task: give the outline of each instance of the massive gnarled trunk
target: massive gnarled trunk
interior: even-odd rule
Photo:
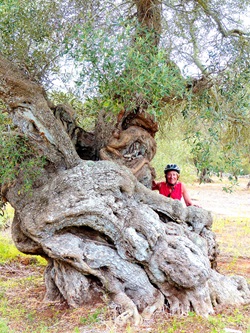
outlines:
[[[140,112],[129,117],[124,110],[108,128],[90,135],[78,127],[64,106],[52,106],[46,99],[42,89],[25,78],[4,59],[0,59],[0,97],[9,107],[9,112],[14,122],[19,128],[47,159],[48,163],[39,179],[34,183],[32,195],[27,194],[19,195],[22,178],[21,172],[16,182],[2,188],[2,193],[15,209],[15,215],[12,227],[12,235],[18,249],[25,253],[43,255],[48,261],[45,276],[46,292],[45,299],[50,300],[64,299],[73,307],[80,306],[105,292],[116,303],[120,306],[120,314],[116,320],[121,323],[130,320],[137,324],[141,322],[142,317],[148,318],[156,310],[167,304],[171,313],[187,313],[190,309],[206,317],[216,305],[243,304],[250,301],[250,291],[244,278],[223,276],[215,270],[218,251],[215,236],[211,230],[212,220],[210,213],[200,208],[194,207],[184,208],[180,202],[160,195],[149,188],[154,172],[149,163],[155,152],[154,134],[157,129],[156,124],[144,114]]]

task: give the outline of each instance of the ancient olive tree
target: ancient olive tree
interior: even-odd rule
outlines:
[[[192,207],[184,208],[180,202],[162,196],[153,192],[137,180],[136,175],[148,185],[153,176],[149,163],[155,148],[153,136],[146,131],[147,118],[133,116],[130,121],[134,124],[128,127],[134,136],[124,128],[124,139],[113,138],[105,149],[105,160],[94,161],[91,157],[95,141],[79,128],[75,129],[76,136],[73,141],[67,131],[67,126],[75,122],[68,110],[50,104],[41,88],[36,84],[28,80],[8,62],[1,58],[0,66],[1,90],[1,97],[9,107],[8,112],[19,129],[46,159],[46,164],[33,185],[32,194],[20,192],[23,171],[20,170],[18,178],[11,184],[1,187],[2,195],[15,207],[15,215],[12,227],[12,236],[19,250],[25,253],[42,255],[49,261],[45,272],[46,296],[47,300],[64,299],[72,306],[80,306],[105,292],[123,309],[117,320],[122,321],[132,318],[138,324],[141,320],[141,315],[147,317],[167,303],[172,313],[186,313],[193,309],[201,315],[209,315],[217,304],[241,304],[249,301],[250,294],[246,281],[241,277],[225,277],[214,270],[217,253],[217,244],[211,228],[212,220],[208,212],[200,208]],[[128,166],[106,160],[106,155],[114,154],[127,160]],[[84,153],[88,150],[89,159],[81,160],[75,146]],[[133,161],[136,171],[128,164]],[[56,118],[58,112],[65,117]]]
[[[151,183],[155,176],[154,170],[150,164],[156,151],[155,133],[159,130],[152,110],[158,110],[167,103],[173,103],[177,99],[185,99],[190,90],[194,92],[198,84],[188,86],[175,66],[167,59],[167,66],[149,65],[152,59],[159,59],[157,51],[160,39],[162,7],[159,1],[134,1],[140,28],[134,30],[132,52],[123,65],[122,71],[116,72],[116,78],[119,83],[138,77],[138,66],[130,67],[132,61],[142,57],[154,79],[142,88],[139,83],[136,90],[117,84],[117,91],[108,90],[108,83],[114,88],[115,76],[99,83],[99,93],[95,106],[101,106],[100,100],[106,101],[98,111],[98,117],[93,132],[85,131],[76,121],[74,111],[70,106],[52,103],[45,91],[26,70],[20,69],[4,57],[0,56],[0,98],[3,103],[1,117],[7,113],[13,123],[13,127],[6,123],[3,138],[14,136],[19,157],[15,158],[14,178],[2,177],[1,192],[2,201],[11,203],[15,210],[15,216],[12,225],[12,236],[18,249],[25,253],[44,256],[48,262],[45,272],[46,300],[66,300],[72,307],[78,307],[106,293],[119,307],[118,324],[130,320],[138,325],[143,318],[149,317],[166,303],[171,313],[186,313],[191,310],[206,317],[217,304],[244,304],[250,301],[250,290],[244,277],[229,277],[219,274],[216,270],[218,248],[215,236],[211,229],[212,219],[210,212],[197,207],[183,207],[181,202],[167,198],[151,191]],[[156,93],[153,89],[158,84],[163,85],[157,72],[153,72],[154,68],[170,70],[171,83]],[[25,191],[26,181],[33,169],[37,171],[29,191]],[[172,87],[177,83],[184,88],[175,95]],[[90,66],[94,73],[100,75],[99,68]],[[214,14],[205,6],[205,12],[207,16]],[[204,7],[204,3],[197,1],[194,5]],[[5,156],[6,169],[9,162],[9,156]],[[6,141],[2,140],[1,145],[4,150]],[[149,48],[153,50],[154,57],[150,56]],[[35,158],[42,157],[40,165]],[[114,110],[114,104],[118,110],[115,114]]]

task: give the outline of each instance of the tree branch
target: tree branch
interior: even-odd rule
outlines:
[[[70,138],[64,129],[54,116],[48,104],[45,93],[42,87],[26,78],[22,72],[8,61],[0,56],[0,97],[10,108],[8,112],[13,121],[13,123],[19,127],[20,131],[26,135],[28,140],[37,147],[41,154],[45,156],[51,162],[65,167],[70,168],[78,164],[80,159]]]
[[[224,27],[220,19],[216,13],[216,12],[210,9],[206,1],[202,0],[196,0],[198,4],[202,7],[207,16],[212,18],[216,24],[220,33],[224,36],[222,37],[237,36],[242,36],[244,35],[249,36],[249,34],[239,29],[235,29],[227,30],[226,27]]]

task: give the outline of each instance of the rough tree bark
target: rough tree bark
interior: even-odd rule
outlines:
[[[210,213],[198,207],[183,207],[180,202],[160,195],[147,188],[155,174],[149,163],[155,152],[154,134],[157,129],[156,124],[140,112],[131,117],[122,112],[109,129],[99,133],[99,141],[92,135],[77,127],[70,113],[65,111],[66,107],[50,105],[41,87],[28,80],[4,59],[0,58],[0,97],[9,107],[9,113],[15,123],[19,128],[47,159],[48,163],[39,179],[34,183],[32,195],[18,195],[22,179],[21,173],[15,183],[4,187],[4,195],[15,209],[15,215],[12,227],[12,235],[18,249],[25,253],[41,255],[47,259],[48,263],[45,273],[46,294],[45,299],[51,301],[62,299],[67,301],[72,307],[79,307],[105,292],[119,307],[118,324],[129,320],[138,325],[143,317],[148,318],[156,310],[167,304],[171,313],[184,314],[192,310],[203,316],[213,313],[213,309],[216,305],[243,304],[250,302],[250,290],[244,277],[228,277],[220,274],[215,270],[218,251],[215,235],[211,230],[212,220]]]

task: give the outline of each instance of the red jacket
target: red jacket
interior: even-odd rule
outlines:
[[[160,194],[161,194],[167,197],[171,197],[173,199],[181,200],[182,196],[182,184],[183,183],[179,182],[174,185],[174,187],[169,187],[166,182],[161,182],[157,183],[153,183],[152,190],[158,190]],[[172,188],[172,192],[171,190]]]

